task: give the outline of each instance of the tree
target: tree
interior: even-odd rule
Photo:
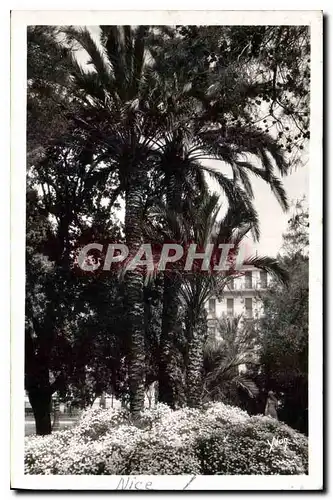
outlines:
[[[177,283],[179,291],[179,300],[183,305],[185,313],[185,362],[187,402],[188,406],[196,406],[200,403],[202,391],[203,353],[204,345],[207,338],[207,326],[205,305],[210,296],[222,294],[224,287],[237,271],[233,267],[227,272],[221,272],[213,271],[213,266],[219,262],[221,255],[221,250],[214,253],[210,259],[209,266],[206,271],[201,271],[196,262],[190,271],[184,271],[184,260],[166,270]],[[194,241],[203,252],[212,243],[217,250],[219,244],[234,244],[236,253],[243,238],[251,229],[256,228],[256,220],[251,211],[247,213],[241,212],[235,207],[230,207],[224,217],[219,220],[218,216],[220,209],[219,196],[201,193],[194,202],[188,201],[181,215],[162,206],[153,208],[151,215],[158,228],[156,232],[162,230],[158,217],[165,221],[164,229],[165,237],[182,244],[186,249]],[[276,261],[267,257],[251,257],[245,262],[274,274],[280,279],[286,279],[286,274]],[[173,336],[169,343],[168,360],[173,352],[172,347]],[[170,370],[168,377],[172,378],[173,371]]]
[[[254,174],[268,183],[284,209],[288,206],[281,182],[273,173],[274,166],[271,160],[273,156],[280,173],[286,173],[287,169],[280,149],[268,133],[272,125],[264,127],[264,131],[257,125],[259,121],[267,122],[267,117],[252,120],[252,114],[260,115],[261,99],[270,103],[270,114],[279,113],[278,127],[289,129],[284,121],[287,117],[277,99],[275,86],[279,86],[279,100],[292,88],[281,81],[286,65],[280,54],[280,44],[283,39],[285,52],[290,50],[289,70],[303,64],[308,50],[306,30],[300,31],[304,38],[301,44],[297,42],[296,30],[278,30],[274,27],[249,28],[246,37],[238,28],[216,27],[183,27],[174,33],[160,38],[156,33],[150,33],[149,49],[154,58],[154,68],[159,72],[163,71],[167,86],[159,104],[169,115],[172,128],[158,143],[161,154],[159,163],[161,186],[165,186],[166,200],[171,210],[181,212],[182,201],[189,184],[198,185],[198,189],[204,189],[203,170],[215,176],[227,196],[230,204],[245,205],[249,211],[252,192],[250,175]],[[164,314],[163,312],[160,370],[161,397],[163,401],[172,405],[172,392],[166,360],[171,347],[170,340],[176,327],[179,289],[179,285],[173,277],[165,275]],[[305,90],[302,100],[298,99],[299,107],[294,104],[293,112],[287,115],[295,119],[296,114],[306,110],[308,94]],[[213,158],[222,162],[217,173],[205,168],[201,161]],[[254,164],[241,158],[243,154],[256,156],[263,162],[261,170]],[[271,55],[273,51],[277,58],[271,80]],[[225,172],[230,166],[233,173],[233,185],[229,182]],[[195,111],[189,113],[184,104],[187,100]],[[178,109],[186,109],[182,117]],[[249,74],[249,64],[253,69],[253,73]],[[291,143],[288,138],[288,152]],[[212,61],[216,63],[213,69]]]
[[[207,244],[212,243],[217,247],[221,244],[234,244],[230,270],[223,272],[215,272],[212,266],[207,273],[198,272],[198,268],[184,274],[181,278],[182,282],[181,295],[186,304],[187,316],[187,330],[188,348],[186,368],[187,374],[187,390],[188,396],[187,401],[190,406],[195,406],[199,404],[202,388],[203,354],[204,344],[207,338],[207,325],[205,305],[210,297],[223,294],[223,290],[232,277],[242,272],[235,269],[235,259],[242,241],[248,232],[256,228],[256,220],[252,219],[252,213],[240,213],[236,207],[230,207],[221,221],[217,218],[220,208],[217,196],[211,196],[203,200],[195,212],[195,218],[192,222],[193,234],[192,241],[196,241],[200,248],[207,248]],[[279,280],[286,281],[287,275],[284,269],[273,258],[256,256],[246,258],[243,263],[259,268],[273,275]],[[213,265],[218,263],[222,252],[217,252],[212,259]]]
[[[81,136],[81,144],[87,143],[90,149],[88,156],[85,147],[83,164],[92,170],[103,158],[108,160],[108,164],[104,171],[106,177],[114,172],[119,172],[122,189],[125,185],[125,201],[126,207],[125,226],[126,240],[132,254],[136,252],[141,242],[140,220],[142,213],[142,200],[145,166],[147,145],[140,142],[141,132],[138,136],[139,114],[135,110],[135,100],[138,96],[138,83],[142,75],[143,64],[145,27],[140,27],[135,30],[128,28],[101,27],[101,39],[109,59],[103,62],[99,49],[95,45],[87,29],[66,31],[72,38],[76,37],[91,54],[98,74],[83,71],[69,52],[65,61],[69,66],[68,74],[74,76],[75,85],[65,80],[63,86],[67,92],[73,90],[71,103],[80,104],[78,111],[64,107],[70,119],[81,127],[76,137]],[[143,373],[144,368],[143,293],[142,275],[135,271],[129,271],[125,278],[127,314],[131,342],[130,384],[132,409],[137,412],[142,408],[144,395]],[[68,215],[68,209],[71,204],[69,199],[60,201],[60,208],[65,210],[65,216],[59,218],[64,224],[63,234],[67,237],[73,211]],[[110,141],[106,141],[101,130],[105,124],[108,128],[113,125]],[[96,127],[89,127],[89,119],[96,117],[97,113]],[[81,198],[79,210],[85,202]],[[96,84],[96,76],[102,79]],[[109,94],[109,90],[113,91],[111,100]],[[147,127],[154,125],[150,122]],[[128,104],[133,101],[134,106]]]
[[[280,180],[273,174],[273,159],[281,173],[286,173],[287,166],[276,142],[266,131],[262,132],[248,120],[233,123],[228,114],[234,107],[234,97],[226,105],[226,87],[222,92],[213,82],[214,74],[206,64],[207,79],[206,94],[202,97],[193,86],[193,82],[177,67],[176,75],[161,69],[161,65],[170,55],[167,44],[164,56],[156,56],[156,46],[169,40],[173,43],[180,40],[179,35],[173,30],[165,27],[157,29],[140,28],[133,30],[128,27],[119,28],[101,27],[101,44],[104,49],[104,55],[87,30],[66,30],[89,53],[95,72],[86,72],[77,66],[74,72],[76,82],[83,91],[77,99],[85,99],[86,108],[92,107],[86,102],[85,92],[105,110],[105,124],[109,130],[111,124],[115,132],[108,144],[113,143],[108,152],[122,172],[122,181],[126,177],[126,211],[125,226],[130,225],[132,229],[125,232],[140,240],[138,224],[134,227],[131,221],[140,220],[143,190],[147,177],[141,166],[146,163],[161,169],[165,176],[170,208],[178,206],[182,195],[178,186],[183,184],[188,170],[195,176],[198,165],[216,177],[230,200],[234,203],[246,205],[253,194],[248,173],[256,175],[267,181],[285,209],[287,202]],[[176,304],[170,297],[176,283],[167,283],[164,306],[162,337],[166,339],[174,327],[174,323],[169,324],[168,318],[176,317]],[[226,176],[203,167],[199,161],[210,158],[219,159],[231,166],[235,180],[244,185],[244,191]],[[245,153],[255,155],[261,159],[263,168],[259,168],[248,161],[241,161],[240,156]],[[131,282],[130,291],[139,290],[139,280],[134,288],[135,275],[126,279]],[[137,191],[134,197],[128,196],[132,178]],[[145,47],[154,61],[145,62],[142,56]],[[223,99],[223,113],[216,112],[217,108],[209,104],[212,99],[221,107]],[[110,124],[109,110],[118,118]],[[135,211],[132,200],[141,200]],[[107,134],[99,134],[99,139],[105,142]],[[142,335],[135,335],[142,348]],[[135,366],[138,373],[142,358]],[[243,66],[242,79],[246,77]],[[199,64],[198,56],[193,64]],[[139,357],[140,349],[134,349]],[[135,310],[132,303],[128,308]],[[124,76],[128,84],[124,86]],[[177,297],[177,289],[172,295]],[[133,208],[133,217],[129,214]],[[140,395],[142,401],[142,383]],[[85,126],[90,127],[85,119]],[[134,45],[138,51],[133,50]]]
[[[82,163],[73,143],[70,150],[65,143],[61,146],[49,147],[41,160],[29,169],[29,183],[33,188],[28,189],[27,202],[26,331],[25,344],[26,360],[25,364],[26,388],[35,416],[37,434],[46,434],[51,432],[50,417],[50,406],[52,393],[58,391],[63,399],[70,384],[74,384],[79,387],[82,379],[78,376],[81,366],[85,372],[84,362],[89,366],[94,366],[93,348],[90,357],[77,357],[78,347],[83,344],[80,340],[85,324],[84,319],[89,318],[92,312],[101,313],[105,302],[99,303],[99,310],[95,311],[93,301],[86,299],[90,292],[98,296],[106,285],[104,280],[97,280],[97,286],[91,277],[79,275],[73,267],[75,251],[80,242],[95,238],[99,240],[114,238],[120,241],[119,230],[112,227],[109,213],[105,216],[106,208],[101,204],[100,187],[101,177],[99,171]],[[107,337],[110,341],[109,350],[115,345],[114,338],[117,332],[112,329]],[[109,317],[109,325],[115,322],[118,312],[115,307]],[[115,282],[109,279],[106,284],[109,292]],[[112,301],[106,302],[108,308],[115,302],[113,290]],[[97,363],[106,358],[103,349]],[[91,348],[93,343],[91,327],[89,340]],[[112,185],[104,184],[104,189],[112,189]],[[106,369],[110,382],[115,383]],[[87,214],[90,220],[87,224]]]
[[[125,237],[131,256],[137,252],[142,240],[141,222],[143,213],[145,188],[147,183],[147,161],[153,153],[152,141],[160,127],[153,112],[149,112],[149,102],[153,89],[146,84],[150,77],[149,68],[145,59],[145,40],[149,27],[141,26],[135,28],[129,27],[101,26],[101,48],[97,46],[87,29],[67,29],[67,35],[78,43],[88,52],[94,71],[84,71],[72,57],[72,71],[75,81],[74,91],[85,112],[85,118],[78,121],[81,126],[94,137],[97,148],[104,148],[104,155],[109,171],[117,171],[120,184],[119,190],[125,191]],[[144,365],[145,361],[144,350],[145,345],[144,330],[143,283],[142,275],[136,270],[128,270],[124,279],[126,307],[131,346],[130,352],[129,375],[131,409],[134,414],[143,409],[144,395]]]
[[[47,236],[50,231],[50,224],[44,212],[40,210],[37,192],[29,188],[27,195],[27,220],[26,253],[26,317],[25,340],[25,385],[35,418],[37,434],[47,434],[51,432],[50,407],[52,394],[58,390],[62,390],[64,381],[62,372],[58,375],[52,383],[50,379],[50,369],[55,368],[60,358],[65,365],[69,360],[70,348],[66,336],[62,330],[64,323],[64,318],[59,301],[59,287],[61,277],[53,263],[43,252],[43,247],[47,240]]]
[[[173,74],[175,67],[186,75],[191,83],[191,92],[201,99],[207,112],[220,120],[222,130],[229,124],[254,124],[260,129],[272,133],[289,158],[290,165],[295,165],[306,142],[310,135],[309,128],[310,45],[310,32],[308,26],[177,26],[178,36],[165,40],[155,48],[154,56],[166,70]],[[168,58],[163,57],[165,53],[169,54]]]
[[[52,394],[63,397],[69,382],[73,361],[72,343],[75,336],[75,313],[71,315],[73,304],[78,298],[79,283],[70,270],[70,260],[75,238],[79,229],[81,220],[90,210],[88,199],[92,204],[94,194],[91,173],[78,154],[82,149],[82,134],[78,134],[73,127],[73,122],[64,112],[77,110],[66,87],[69,83],[70,75],[68,68],[68,47],[59,41],[60,29],[48,26],[29,26],[27,32],[28,44],[27,149],[28,153],[27,204],[26,301],[25,364],[25,386],[34,412],[37,434],[51,433],[50,408]],[[95,179],[95,186],[98,190],[99,179]]]
[[[59,140],[59,137],[67,133],[72,124],[69,118],[63,111],[77,111],[69,93],[66,89],[65,83],[69,83],[70,76],[67,62],[68,48],[61,41],[60,29],[55,26],[27,26],[27,159],[28,167],[43,157],[47,148]]]
[[[308,213],[302,202],[297,202],[294,214],[289,221],[288,231],[284,236],[284,245],[280,260],[288,269],[290,276],[290,280],[287,287],[273,283],[267,294],[263,295],[263,300],[265,315],[260,324],[262,348],[261,355],[261,360],[265,387],[274,391],[278,394],[282,404],[279,414],[280,418],[303,432],[307,432],[308,392],[308,262],[307,252],[308,232]]]

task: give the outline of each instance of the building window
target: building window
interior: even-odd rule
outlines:
[[[245,298],[245,306],[246,318],[252,318],[253,316],[252,299],[253,298]]]
[[[265,271],[260,271],[260,282],[261,288],[267,288],[267,272]]]
[[[214,314],[215,314],[216,310],[216,300],[214,299],[209,299],[209,313]]]
[[[233,290],[234,290],[234,278],[231,278],[231,279],[228,284],[230,289]]]
[[[248,289],[252,289],[252,272],[250,271],[246,271],[245,274],[245,288]]]
[[[233,317],[234,313],[234,299],[230,298],[232,299],[227,299],[227,316],[229,317]]]

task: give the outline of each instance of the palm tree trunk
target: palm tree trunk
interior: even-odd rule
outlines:
[[[202,309],[198,317],[192,316],[188,323],[188,348],[186,372],[186,382],[187,404],[190,407],[196,407],[200,406],[203,384],[203,362],[204,358],[203,354],[204,350],[204,345],[207,338],[207,326],[206,311]]]
[[[143,279],[142,271],[137,268],[126,272],[124,280],[126,307],[127,314],[126,318],[130,344],[129,367],[130,410],[135,415],[144,409],[144,399],[145,389],[144,385],[145,367],[145,346],[144,323]],[[129,258],[133,257],[139,249],[142,242],[142,231],[141,224],[143,200],[142,191],[142,173],[137,169],[133,168],[128,179],[125,202],[125,230],[126,240],[129,250]]]
[[[173,275],[165,272],[164,281],[163,301],[162,322],[160,345],[158,392],[159,401],[167,404],[173,409],[176,404],[176,390],[174,386],[173,369],[172,350],[178,318],[179,302],[179,293],[180,285]],[[177,211],[181,211],[181,185],[177,180],[176,175],[170,175],[168,184],[167,197],[167,204],[170,209]]]
[[[165,274],[164,279],[163,301],[162,322],[162,327],[160,343],[159,378],[158,382],[159,392],[158,394],[160,402],[167,404],[174,409],[175,403],[175,393],[173,381],[172,370],[173,361],[172,358],[174,334],[178,315],[178,302],[179,286],[174,277],[167,274]]]

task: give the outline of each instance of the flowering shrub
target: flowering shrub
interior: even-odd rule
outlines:
[[[165,474],[201,474],[199,461],[191,447],[174,442],[170,443],[162,439],[159,440],[155,438],[155,442],[151,442],[148,436],[145,440],[140,441],[134,449],[129,458],[126,469],[126,474]]]
[[[130,414],[125,410],[92,408],[85,411],[81,417],[80,424],[77,429],[77,433],[85,440],[97,440],[106,435],[109,430],[123,426],[128,424],[130,420]]]
[[[307,473],[307,438],[286,426],[268,417],[254,417],[240,424],[229,423],[205,437],[199,437],[195,444],[197,456],[199,456],[202,474],[262,474],[266,475],[277,474],[283,475],[287,474],[298,475]]]
[[[164,405],[142,412],[140,419],[133,421],[129,412],[125,410],[103,409],[90,409],[84,412],[77,426],[68,430],[55,432],[48,436],[30,436],[25,439],[25,474],[32,474],[268,474],[307,474],[307,438],[284,424],[268,417],[260,416],[251,417],[241,409],[218,403],[212,403],[201,409],[185,408],[175,411]]]

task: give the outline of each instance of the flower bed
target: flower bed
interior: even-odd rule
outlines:
[[[140,419],[133,422],[130,414],[125,410],[101,409],[91,409],[84,412],[77,426],[68,430],[55,432],[48,436],[30,436],[25,439],[25,474],[32,474],[249,474],[253,475],[258,474],[307,474],[307,457],[308,441],[306,437],[282,423],[268,417],[260,416],[251,417],[245,412],[236,407],[227,406],[221,403],[213,403],[200,410],[187,408],[175,411],[164,405],[158,405],[155,409],[143,411]]]

